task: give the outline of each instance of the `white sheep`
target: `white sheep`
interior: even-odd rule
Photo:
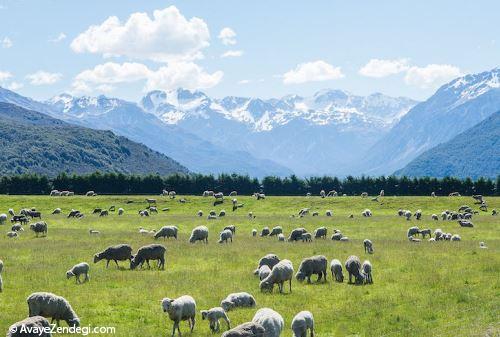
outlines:
[[[123,215],[124,213],[124,209],[122,208],[118,208],[118,215]]]
[[[226,313],[222,307],[215,307],[208,310],[202,310],[200,311],[203,320],[208,320],[209,322],[209,326],[212,333],[219,332],[220,330],[220,325],[219,320],[222,319],[226,322],[228,331],[230,328],[231,330],[230,321]]]
[[[6,232],[8,233],[6,234],[8,238],[14,238],[18,237],[18,233],[16,232],[8,231],[10,232]]]
[[[283,233],[279,233],[281,234],[278,234],[277,239],[278,237],[278,241],[283,242],[287,241],[286,240],[286,238],[284,234]]]
[[[209,231],[207,227],[205,226],[198,226],[193,229],[190,237],[189,240],[190,243],[194,243],[197,241],[203,241],[208,244],[208,239]]]
[[[4,224],[6,221],[8,217],[7,216],[7,215],[2,213],[1,215],[0,213],[0,225]]]
[[[181,336],[180,328],[179,325],[181,321],[189,320],[190,330],[192,334],[195,325],[196,307],[196,303],[192,296],[184,295],[175,299],[163,298],[161,303],[163,311],[168,314],[169,318],[174,322],[172,333],[172,337],[175,335],[175,331],[177,328],[179,336]]]
[[[252,322],[247,322],[234,327],[234,328],[223,333],[221,337],[265,337],[265,329],[260,324]]]
[[[284,321],[282,316],[277,312],[269,308],[260,308],[255,314],[252,320],[252,322],[260,324],[264,327],[265,331],[265,337],[279,337],[284,328]]]
[[[257,236],[257,229],[252,229],[252,236],[255,237]]]
[[[226,229],[221,232],[220,233],[220,237],[218,242],[221,243],[225,242],[227,244],[229,239],[232,243],[233,239],[233,234],[231,230],[227,229]]]
[[[255,298],[250,294],[246,292],[240,292],[234,293],[229,294],[226,298],[221,301],[221,307],[227,312],[235,308],[242,307],[255,307],[256,303]]]
[[[438,214],[432,214],[431,216],[432,220],[438,221],[439,219],[437,215]]]
[[[267,277],[271,272],[271,268],[267,265],[263,265],[259,268],[258,273],[259,277],[260,281],[261,281]]]
[[[330,264],[330,269],[332,274],[332,278],[335,278],[336,281],[342,283],[344,278],[343,275],[342,266],[341,262],[337,259],[333,259]]]
[[[372,274],[372,266],[370,262],[371,261],[365,260],[362,265],[361,268],[365,281],[365,283],[373,283]]]
[[[325,213],[326,216],[328,217],[332,217],[333,216],[333,212],[331,210],[327,210]]]
[[[452,236],[450,240],[453,241],[461,241],[461,239],[460,235],[456,234],[452,235]]]
[[[289,288],[291,293],[292,289],[291,285],[294,272],[293,266],[291,261],[284,259],[286,260],[282,260],[273,267],[270,274],[265,279],[260,282],[260,287],[261,291],[267,291],[272,292],[274,286],[277,282],[279,289],[280,293],[283,293],[284,287],[284,282],[289,281]]]
[[[75,277],[77,283],[81,283],[80,279],[80,275],[84,275],[85,277],[83,282],[87,282],[89,279],[89,270],[90,268],[88,263],[84,262],[83,262],[73,266],[71,269],[66,272],[66,275],[68,279],[72,277]]]
[[[61,319],[65,321],[69,326],[76,327],[80,326],[80,320],[71,306],[68,301],[64,298],[55,294],[46,292],[37,292],[32,294],[27,298],[27,302],[29,309],[29,317],[37,316],[50,317],[52,321],[56,320],[58,326]]]
[[[372,241],[368,239],[365,239],[363,242],[365,253],[373,254],[374,250]]]
[[[487,247],[485,243],[486,242],[480,242],[479,246],[480,246],[481,249],[487,249]]]
[[[32,316],[20,321],[13,324],[9,327],[6,337],[11,337],[32,336],[41,337],[50,337],[52,336],[51,332],[52,328],[50,324],[47,319],[41,316]],[[31,331],[31,333],[28,332]]]
[[[292,321],[291,326],[293,337],[306,337],[308,329],[310,332],[311,337],[315,336],[314,335],[314,319],[312,313],[308,311],[302,311],[295,315]]]
[[[312,237],[311,233],[303,233],[301,237],[303,243],[304,242],[312,242]]]

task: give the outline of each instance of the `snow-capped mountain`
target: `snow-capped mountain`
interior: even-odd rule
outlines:
[[[456,79],[440,87],[435,94],[426,101],[417,105],[412,109],[392,128],[390,132],[377,142],[365,155],[364,159],[351,168],[352,173],[383,174],[389,174],[403,167],[423,152],[441,143],[447,142],[455,136],[477,124],[494,113],[500,110],[500,67],[492,70],[476,74],[470,74]]]

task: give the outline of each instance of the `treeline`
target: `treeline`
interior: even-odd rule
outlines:
[[[190,194],[199,195],[205,190],[221,191],[227,194],[234,190],[243,195],[248,195],[258,191],[271,195],[304,195],[308,192],[318,196],[321,190],[329,191],[334,190],[339,194],[358,195],[364,192],[375,195],[384,190],[386,195],[429,195],[434,192],[438,195],[447,195],[452,192],[458,192],[464,195],[480,194],[485,195],[499,195],[500,176],[495,180],[480,178],[474,181],[470,179],[460,179],[448,177],[443,179],[429,178],[414,178],[390,176],[386,177],[354,177],[350,176],[341,179],[327,176],[321,177],[299,178],[293,175],[285,178],[275,177],[267,177],[260,180],[248,176],[233,174],[210,175],[192,174],[187,175],[175,174],[167,176],[151,175],[128,175],[117,173],[102,173],[97,172],[87,175],[73,175],[61,174],[54,178],[36,175],[24,175],[4,176],[0,177],[0,194],[37,194],[48,195],[52,189],[73,191],[77,194],[83,194],[90,190],[94,191],[99,194],[159,194],[164,189],[169,191],[174,190],[179,194]]]

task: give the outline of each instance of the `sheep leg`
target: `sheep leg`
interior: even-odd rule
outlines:
[[[109,264],[110,260],[107,260],[106,267],[107,269],[109,266]]]
[[[224,317],[224,319],[227,324],[228,330],[232,329],[231,328],[230,324],[230,320],[228,318],[226,314]]]
[[[119,268],[119,266],[116,259],[114,259],[115,265],[116,263],[117,268]]]
[[[175,332],[178,327],[178,323],[176,322],[174,322],[173,326],[172,337],[176,336],[175,335]],[[180,332],[179,330],[179,334],[180,336]]]
[[[347,283],[352,284],[352,275],[349,271],[349,282]]]
[[[75,283],[79,284],[80,282],[81,284],[80,279],[80,275],[76,275],[75,279]]]
[[[314,337],[314,330],[312,327],[310,330],[310,337]]]
[[[289,288],[291,294],[292,291],[292,281],[290,278],[289,283]]]
[[[317,283],[319,283],[321,281],[322,277],[322,272],[319,272],[318,275]]]
[[[151,269],[150,262],[149,264],[149,259],[146,259],[146,264],[147,262],[148,269]]]
[[[310,276],[307,276],[307,283],[310,284],[311,284],[311,281]]]
[[[195,317],[192,317],[191,319],[192,323],[191,328],[191,334],[193,332],[195,325]]]

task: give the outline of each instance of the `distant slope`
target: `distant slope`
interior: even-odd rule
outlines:
[[[36,173],[53,176],[61,172],[82,174],[96,171],[144,174],[151,173],[168,174],[177,172],[188,173],[187,169],[173,160],[138,143],[133,142],[126,138],[117,136],[109,131],[100,131],[69,124],[41,113],[25,109],[13,104],[0,102],[0,174]]]
[[[395,172],[396,175],[402,175],[419,177],[424,176],[440,177],[451,176],[463,178],[470,177],[474,179],[480,177],[489,177],[494,178],[500,174],[500,110],[488,118],[445,143],[439,145],[425,152],[419,156],[402,169]]]

